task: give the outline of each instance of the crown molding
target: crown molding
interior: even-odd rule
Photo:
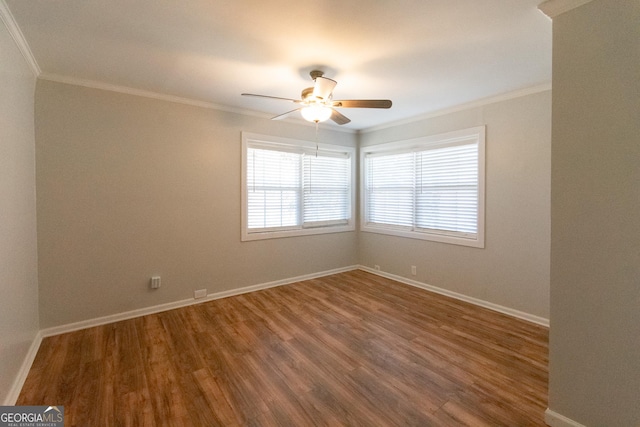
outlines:
[[[550,18],[554,18],[559,15],[581,6],[594,0],[548,0],[541,3],[537,8]]]
[[[41,70],[24,36],[4,0],[0,0],[0,19],[5,25],[9,33],[13,39],[28,65],[35,77],[40,76]]]
[[[41,80],[44,80],[72,85],[142,97],[198,107],[265,119],[269,119],[274,115],[249,109],[236,108],[214,103],[145,90],[87,79],[83,79],[44,72],[37,77]],[[315,124],[302,120],[284,119],[293,123],[310,126]],[[332,126],[331,130],[349,133],[355,133],[356,131],[349,129],[341,129]]]
[[[102,90],[166,101],[176,103],[210,109],[220,110],[238,114],[250,115],[265,118],[271,118],[268,114],[257,112],[256,111],[230,107],[205,101],[198,100],[171,95],[124,86],[92,80],[72,77],[49,73],[44,72],[39,75],[39,79],[89,88]]]
[[[389,128],[408,124],[441,116],[466,110],[481,107],[499,102],[547,91],[552,89],[551,83],[547,83],[538,85],[493,96],[466,103],[460,104],[456,106],[427,113],[405,119],[394,121],[360,130],[359,133],[365,133],[377,131]]]

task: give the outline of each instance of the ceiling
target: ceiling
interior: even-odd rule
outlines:
[[[31,50],[43,78],[125,90],[131,89],[191,100],[234,111],[266,113],[267,118],[295,108],[286,102],[239,96],[244,92],[299,99],[301,90],[313,84],[308,74],[311,69],[321,66],[326,76],[339,81],[333,93],[335,99],[392,99],[394,106],[390,110],[340,109],[353,121],[343,127],[352,130],[364,129],[425,115],[508,93],[549,86],[551,81],[551,21],[536,8],[542,0],[268,0],[0,0],[5,2]]]

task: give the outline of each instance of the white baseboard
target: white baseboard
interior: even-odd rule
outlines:
[[[326,276],[339,273],[358,269],[357,265],[319,272],[250,286],[232,290],[209,294],[204,298],[183,300],[130,311],[102,317],[49,328],[40,330],[36,335],[26,355],[9,392],[1,405],[6,406],[13,406],[16,402],[41,344],[43,338],[106,324],[170,310],[213,300],[256,291]]]
[[[410,285],[467,302],[537,324],[548,327],[549,321],[543,318],[454,292],[392,274],[379,271],[360,265],[355,265],[264,283],[226,291],[209,294],[204,298],[183,300],[87,320],[40,330],[35,337],[5,401],[4,405],[14,405],[23,386],[43,338],[138,317],[161,312],[214,300],[261,290],[359,269]],[[548,421],[549,425],[556,427],[584,427],[547,409],[546,417],[556,423],[552,424]],[[562,420],[569,420],[570,424],[557,424]]]
[[[209,294],[204,298],[194,299],[192,298],[130,311],[68,324],[49,328],[41,330],[42,337],[46,337],[112,323],[161,312],[223,298],[289,284],[353,270],[358,269],[358,266],[350,266],[294,277],[230,290]]]
[[[20,368],[8,393],[2,405],[5,406],[14,406],[18,398],[40,346],[43,337],[41,331],[39,331],[32,342]]]
[[[359,269],[406,284],[463,301],[485,308],[495,311],[533,323],[549,328],[549,320],[541,317],[479,299],[455,292],[410,279],[400,276],[367,267],[360,265]]]
[[[545,422],[548,426],[555,427],[585,427],[585,426],[551,410],[551,409],[547,408],[545,412]]]

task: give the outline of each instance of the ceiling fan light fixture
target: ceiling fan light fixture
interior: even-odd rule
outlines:
[[[298,111],[300,111],[305,120],[316,123],[323,122],[329,119],[339,125],[344,125],[350,122],[350,119],[345,116],[335,108],[381,108],[386,109],[390,108],[392,104],[391,100],[367,99],[333,100],[333,90],[337,83],[336,81],[323,76],[323,72],[319,70],[313,70],[309,73],[314,82],[314,86],[306,88],[302,91],[300,100],[272,96],[247,93],[242,93],[243,96],[248,96],[286,101],[296,103],[299,107],[279,115],[272,117],[272,120],[280,120]]]
[[[326,121],[331,117],[332,113],[332,108],[322,105],[311,105],[300,109],[301,113],[304,119],[308,121],[317,123]]]

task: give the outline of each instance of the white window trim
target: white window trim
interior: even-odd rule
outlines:
[[[356,151],[353,147],[329,144],[286,138],[264,135],[246,132],[242,132],[242,157],[241,180],[241,241],[252,241],[266,239],[345,232],[355,231],[356,179]],[[323,226],[317,224],[313,227],[306,227],[302,225],[293,227],[279,227],[272,230],[262,230],[258,232],[249,232],[247,211],[248,207],[247,178],[247,149],[250,144],[254,146],[263,144],[266,148],[272,148],[276,145],[282,149],[298,152],[302,150],[311,153],[317,149],[324,152],[343,153],[349,153],[351,161],[351,172],[350,219],[345,223]]]
[[[361,147],[359,160],[360,174],[360,231],[369,232],[438,242],[480,248],[485,248],[485,142],[486,126],[480,126],[462,130],[424,137],[369,146]],[[369,154],[404,152],[427,147],[441,146],[465,140],[478,138],[478,194],[477,235],[472,238],[462,237],[444,234],[436,230],[432,231],[413,231],[400,226],[372,224],[367,224],[366,197],[365,158]]]

